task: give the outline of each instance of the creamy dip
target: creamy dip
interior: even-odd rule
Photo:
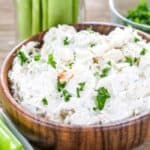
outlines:
[[[63,25],[56,28],[51,28],[45,35],[43,40],[44,42],[41,48],[37,48],[39,43],[37,42],[31,42],[21,48],[14,59],[12,67],[8,74],[10,82],[10,86],[13,96],[18,103],[26,109],[36,115],[43,117],[47,120],[51,120],[56,122],[68,124],[84,125],[91,124],[105,124],[126,119],[141,114],[150,110],[150,43],[148,43],[131,28],[127,28],[123,29],[117,28],[108,35],[102,35],[89,28],[78,32],[72,26]]]

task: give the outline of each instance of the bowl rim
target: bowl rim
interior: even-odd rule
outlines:
[[[9,88],[10,87],[6,85],[4,81],[5,81],[6,77],[8,82],[8,76],[5,76],[6,70],[8,63],[9,60],[17,51],[19,49],[25,44],[32,40],[36,37],[41,36],[39,35],[44,34],[48,31],[43,31],[45,32],[42,32],[33,36],[32,36],[26,40],[25,40],[12,49],[8,54],[3,63],[1,68],[0,77],[0,83],[2,91],[4,95],[8,100],[9,104],[13,106],[15,110],[16,111],[23,115],[33,122],[37,124],[38,124],[50,127],[54,127],[58,129],[60,129],[60,128],[67,131],[67,129],[72,129],[72,131],[76,131],[78,129],[85,129],[82,131],[86,131],[92,128],[96,128],[95,129],[99,128],[103,128],[103,130],[112,129],[113,129],[117,128],[121,126],[123,127],[128,126],[145,119],[150,118],[150,112],[148,111],[134,117],[129,118],[119,121],[117,121],[105,124],[98,124],[80,125],[72,125],[64,124],[57,122],[51,120],[47,121],[30,112],[28,112],[28,110],[24,108],[18,103],[16,101],[11,94]],[[126,27],[118,24],[111,23],[97,22],[91,23],[87,22],[89,23],[83,23],[72,25],[74,26],[79,25],[96,26],[115,27],[113,28],[119,27],[123,28]],[[137,30],[139,34],[142,34],[150,39],[150,35],[141,31],[139,31]],[[12,60],[11,63],[12,65]],[[8,70],[7,73],[8,75]]]
[[[125,17],[120,13],[118,13],[120,12],[116,9],[114,0],[109,0],[109,6],[112,12],[116,14],[115,15],[125,22],[129,23],[134,26],[136,26],[140,28],[144,28],[148,30],[150,29],[150,25],[143,24],[137,23],[129,19],[128,19]]]

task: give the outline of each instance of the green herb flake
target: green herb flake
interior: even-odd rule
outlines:
[[[93,107],[93,111],[96,111],[97,109],[97,107]]]
[[[129,56],[127,56],[125,57],[125,61],[127,64],[128,62],[130,66],[137,65],[138,66],[140,62],[140,57],[135,57],[133,58]]]
[[[71,62],[66,65],[66,66],[70,68],[71,70],[72,68],[72,67],[74,63],[75,62]]]
[[[48,100],[45,98],[43,98],[42,101],[43,105],[48,105]]]
[[[135,65],[139,66],[140,61],[140,57],[135,57],[134,59],[134,63]]]
[[[145,48],[143,48],[140,53],[140,55],[145,55],[147,53],[147,49]]]
[[[63,40],[64,45],[69,45],[70,43],[70,41],[68,37],[65,37],[64,42]]]
[[[58,78],[57,81],[57,91],[61,93],[61,97],[64,97],[65,102],[68,102],[72,96],[65,88],[67,83],[65,82],[61,82]]]
[[[57,79],[57,90],[58,92],[62,92],[66,85],[66,82],[61,82],[59,81],[61,80]]]
[[[97,91],[96,89],[97,93],[96,100],[96,108],[94,106],[95,110],[97,107],[97,109],[102,110],[104,108],[107,98],[108,100],[111,96],[108,90],[104,87],[100,87]]]
[[[125,61],[127,64],[128,62],[130,66],[133,66],[133,62],[134,64],[132,57],[128,56],[125,57]]]
[[[96,43],[90,43],[90,47],[92,48],[96,46]]]
[[[112,62],[110,61],[109,61],[106,63],[110,66],[112,66]]]
[[[84,90],[86,82],[85,84],[85,82],[81,82],[77,85],[79,86],[76,88],[77,97],[80,97],[80,92],[82,92]]]
[[[20,51],[19,51],[17,55],[20,61],[21,66],[22,65],[27,62],[28,59],[24,52]]]
[[[135,43],[139,42],[141,40],[139,38],[135,37],[134,40]]]
[[[53,54],[49,54],[48,57],[48,61],[46,62],[54,68],[56,68],[56,62],[54,58]]]
[[[108,76],[109,73],[111,69],[110,67],[107,67],[102,69],[102,73],[100,75],[101,78]]]
[[[64,91],[63,89],[62,95],[64,98],[65,102],[68,102],[72,96],[66,89]]]
[[[70,69],[71,69],[74,63],[72,62],[73,63],[69,63],[68,65]]]
[[[35,55],[34,58],[35,61],[40,61],[41,57],[41,55]]]

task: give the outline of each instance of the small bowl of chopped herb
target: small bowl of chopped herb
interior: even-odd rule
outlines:
[[[150,33],[150,1],[148,0],[114,0],[109,0],[109,2],[111,13],[112,21],[116,23],[132,26],[133,27],[139,29],[148,33]]]

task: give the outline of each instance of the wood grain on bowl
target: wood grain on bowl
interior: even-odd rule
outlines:
[[[117,122],[112,124],[104,125],[77,126],[70,125],[64,125],[50,121],[49,122],[34,115],[29,113],[16,102],[11,95],[9,88],[8,75],[7,75],[10,68],[15,55],[22,45],[27,43],[30,41],[39,41],[41,44],[45,32],[44,32],[32,37],[26,41],[22,43],[12,50],[5,60],[1,70],[0,83],[1,81],[1,93],[3,105],[6,111],[18,127],[23,134],[27,137],[34,143],[35,143],[44,149],[67,150],[128,150],[141,144],[150,136],[150,113],[146,113],[134,118],[132,118],[126,121]],[[84,29],[88,27],[92,27],[92,29],[101,33],[107,34],[114,29],[117,25],[105,24],[79,24],[74,26],[79,30]],[[150,35],[146,34],[142,32],[139,32],[140,36],[141,34],[145,40],[150,41]]]

